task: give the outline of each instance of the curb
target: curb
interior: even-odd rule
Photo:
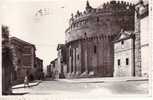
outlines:
[[[59,81],[63,81],[69,83],[103,83],[107,82],[105,83],[112,82],[124,82],[137,81],[149,81],[149,79],[147,78],[143,79],[133,79],[119,80],[103,80],[95,81],[97,80],[93,81],[73,81],[69,80],[67,81],[63,80],[59,80]]]
[[[128,81],[149,81],[149,79],[134,79],[132,80],[125,80]]]
[[[71,83],[104,83],[106,81],[94,81],[92,82],[68,82]]]
[[[39,85],[41,82],[41,81],[37,82],[36,84],[30,85],[29,86],[31,87]],[[24,88],[24,86],[19,86],[21,87],[15,87],[13,88],[12,86],[12,89],[15,89]]]

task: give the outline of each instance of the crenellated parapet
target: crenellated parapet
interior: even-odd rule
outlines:
[[[134,10],[134,4],[128,2],[120,1],[112,1],[110,2],[104,3],[103,5],[97,8],[92,8],[89,4],[89,2],[87,2],[86,9],[82,12],[81,12],[78,10],[74,15],[73,13],[69,21],[69,26],[70,26],[67,30],[67,31],[71,28],[73,28],[77,26],[77,25],[74,24],[79,24],[80,21],[81,24],[85,24],[85,23],[88,19],[89,16],[96,16],[94,17],[102,15],[105,16],[109,15],[113,16],[111,15],[116,15],[120,16],[121,15],[126,14],[128,15],[133,14]]]
[[[97,8],[93,8],[89,3],[87,0],[86,6],[84,11],[82,12],[78,10],[75,14],[71,14],[71,17],[69,21],[69,26],[66,30],[65,32],[66,34],[66,41],[68,42],[74,40],[79,39],[83,37],[83,33],[87,32],[87,36],[91,37],[103,33],[101,34],[106,34],[111,35],[117,33],[122,29],[127,30],[134,30],[134,20],[135,8],[134,4],[128,2],[120,1],[112,1],[105,3]],[[93,33],[90,33],[91,32]]]

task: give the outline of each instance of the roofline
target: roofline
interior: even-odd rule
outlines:
[[[13,36],[14,37],[10,37],[11,40],[14,40],[12,39],[22,42],[24,44],[30,45],[34,47],[36,49],[35,45],[26,41],[23,40]]]
[[[55,58],[55,59],[50,62],[50,63],[54,63],[58,58]]]
[[[35,58],[43,61],[44,60],[38,57]]]
[[[114,43],[122,41],[122,40],[126,40],[132,38],[130,39],[134,39],[135,36],[136,35],[132,34],[130,36],[117,40],[111,41]]]
[[[58,50],[62,48],[65,44],[58,44],[57,49]]]

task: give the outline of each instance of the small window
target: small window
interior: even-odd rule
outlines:
[[[129,65],[129,60],[130,59],[126,58],[126,65]]]
[[[97,17],[97,22],[99,22],[99,17]]]
[[[94,46],[94,51],[95,55],[97,51],[97,47],[95,46]]]
[[[21,60],[19,58],[18,60],[18,64],[21,64]]]
[[[123,39],[121,42],[122,46],[124,43]]]
[[[110,19],[106,19],[106,21],[110,21]]]
[[[120,59],[118,59],[118,66],[120,66]]]
[[[77,58],[79,61],[79,55],[78,53]]]

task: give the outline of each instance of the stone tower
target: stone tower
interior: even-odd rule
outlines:
[[[87,1],[85,9],[83,12],[77,11],[77,13],[73,15],[73,14],[69,21],[69,26],[66,30],[65,32],[66,36],[66,49],[67,55],[66,53],[67,72],[66,76],[69,77],[106,77],[113,76],[113,63],[114,59],[113,54],[113,44],[112,42],[115,36],[117,36],[121,30],[122,29],[126,30],[127,31],[134,31],[134,17],[135,13],[134,9],[134,5],[130,3],[121,1],[121,2],[112,1],[105,3],[101,6],[97,8],[93,8],[89,3],[88,1]]]

